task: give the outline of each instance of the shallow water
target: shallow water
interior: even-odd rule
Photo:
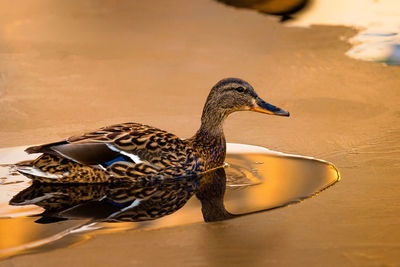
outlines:
[[[353,47],[345,54],[356,59],[370,61],[383,62],[392,65],[400,65],[400,37],[399,2],[396,0],[374,1],[356,0],[350,1],[342,0],[338,1],[320,0],[315,0],[303,13],[298,15],[291,25],[299,26],[320,25],[343,25],[356,28],[361,31],[349,40]]]
[[[130,229],[166,227],[204,221],[219,221],[285,206],[312,196],[340,180],[339,171],[329,163],[311,158],[279,153],[261,147],[237,144],[228,144],[226,166],[198,177],[189,177],[182,180],[144,188],[135,186],[119,185],[82,185],[76,186],[32,185],[28,179],[12,170],[8,165],[0,167],[0,258],[28,252],[64,247],[84,241],[94,235]],[[0,163],[5,164],[30,158],[23,151],[24,147],[0,149]]]
[[[399,2],[396,0],[376,1],[356,0],[351,1],[343,0],[336,1],[326,0],[315,0],[311,1],[303,0],[287,0],[283,1],[275,0],[217,0],[227,4],[242,8],[250,8],[268,14],[282,16],[282,21],[291,20],[285,25],[296,26],[327,25],[343,25],[353,27],[361,31],[355,36],[347,41],[353,46],[345,55],[357,59],[369,61],[383,62],[390,65],[400,65],[400,37]]]

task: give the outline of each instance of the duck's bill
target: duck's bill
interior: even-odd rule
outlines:
[[[273,115],[284,116],[290,116],[290,113],[280,108],[270,104],[261,99],[262,98],[257,97],[256,100],[256,102],[253,107],[250,108],[251,112],[252,111]]]

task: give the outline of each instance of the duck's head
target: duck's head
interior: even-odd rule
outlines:
[[[227,78],[218,82],[212,89],[205,104],[202,117],[202,124],[208,123],[212,125],[212,121],[221,123],[226,116],[236,111],[253,111],[272,115],[285,116],[290,116],[289,112],[268,103],[259,97],[251,85],[245,81],[238,78]]]

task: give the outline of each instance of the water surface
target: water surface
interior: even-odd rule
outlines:
[[[266,14],[281,16],[281,21],[291,20],[285,25],[299,26],[324,25],[342,25],[357,28],[360,32],[355,36],[348,40],[354,46],[345,54],[351,57],[357,59],[369,61],[383,62],[390,65],[400,65],[400,20],[398,19],[400,14],[400,5],[398,0],[387,0],[383,1],[373,0],[339,0],[335,1],[327,0],[315,0],[311,1],[305,0],[216,0],[236,7],[253,9]]]
[[[31,184],[29,179],[15,172],[7,164],[0,167],[0,248],[1,258],[22,253],[68,246],[89,239],[92,235],[130,229],[167,227],[203,221],[210,222],[224,220],[273,209],[295,203],[312,196],[340,180],[339,172],[333,165],[320,160],[275,152],[261,147],[237,144],[228,144],[226,166],[202,175],[145,187],[134,185],[53,185]],[[5,164],[27,159],[32,156],[24,155],[24,147],[0,149],[0,163]]]

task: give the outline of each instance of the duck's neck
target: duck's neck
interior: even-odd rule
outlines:
[[[193,145],[200,155],[202,159],[205,169],[209,169],[217,167],[222,166],[225,158],[226,152],[226,143],[223,130],[223,123],[227,115],[223,112],[217,109],[214,109],[206,105],[203,111],[200,129],[197,132],[193,138]]]
[[[208,136],[223,136],[223,125],[224,121],[229,114],[223,109],[219,108],[219,104],[214,101],[213,97],[209,96],[204,107],[201,119],[201,126],[198,132],[204,134]]]

